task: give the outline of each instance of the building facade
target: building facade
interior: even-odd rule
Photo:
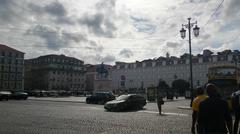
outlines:
[[[112,91],[112,85],[111,72],[112,66],[108,65],[101,63],[103,64],[95,65],[87,65],[85,66],[86,70],[85,79],[86,77],[86,90],[91,92],[106,91]]]
[[[84,90],[85,88],[84,66],[84,62],[75,58],[71,57],[68,57],[64,55],[45,55],[47,56],[42,56],[38,57],[38,58],[25,60],[25,89],[30,90],[60,90],[73,91],[77,91]]]
[[[24,53],[17,50],[9,47],[5,45],[0,44],[0,90],[7,90],[11,91],[24,90],[24,75],[23,71],[24,65]]]
[[[112,84],[113,90],[123,90],[149,88],[147,87],[157,86],[160,79],[164,80],[171,87],[172,82],[178,79],[182,79],[190,83],[190,65],[189,54],[185,54],[179,57],[175,57],[171,56],[171,58],[168,53],[166,57],[160,57],[157,59],[153,59],[145,60],[140,62],[138,61],[131,63],[117,62],[112,71]],[[209,50],[204,50],[203,53],[192,57],[193,75],[193,87],[201,86],[205,84],[208,80],[208,68],[213,65],[220,64],[225,64],[225,63],[229,64],[238,65],[240,61],[240,53],[238,50],[230,51],[232,50],[227,50],[220,52],[215,55]]]

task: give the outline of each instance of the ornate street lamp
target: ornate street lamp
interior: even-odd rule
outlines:
[[[186,31],[183,27],[180,31],[180,32],[182,39],[184,39],[186,35]]]
[[[195,37],[199,36],[199,32],[200,28],[197,25],[197,21],[194,23],[192,23],[190,22],[191,18],[188,18],[188,24],[182,24],[182,29],[180,30],[181,38],[184,39],[186,35],[186,29],[185,31],[184,27],[188,29],[189,35],[189,48],[190,58],[189,56],[190,60],[190,80],[191,100],[190,106],[192,106],[193,96],[193,83],[192,68],[192,59],[191,44],[191,30],[194,25],[196,26],[193,29],[193,30]]]

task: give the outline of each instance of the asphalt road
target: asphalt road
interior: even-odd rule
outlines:
[[[12,100],[8,101],[0,101],[0,134],[190,134],[191,122],[190,110],[176,108],[177,106],[184,105],[188,105],[188,101],[181,100],[170,102],[166,102],[163,107],[164,116],[159,116],[157,113],[157,108],[156,103],[148,103],[143,110],[138,111],[120,112],[106,112],[102,105],[96,105],[81,103],[62,102],[40,101],[29,100],[25,101],[15,101]]]

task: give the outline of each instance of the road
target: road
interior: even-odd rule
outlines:
[[[102,105],[97,105],[81,103],[63,102],[39,101],[30,100],[22,101],[17,101],[12,100],[8,101],[0,101],[0,134],[186,134],[190,134],[191,118],[191,111],[189,110],[176,108],[180,105],[187,105],[189,101],[181,100],[164,103],[163,109],[164,115],[160,117],[157,113],[157,108],[156,103],[148,103],[143,110],[138,111],[120,112],[109,112],[105,111]]]

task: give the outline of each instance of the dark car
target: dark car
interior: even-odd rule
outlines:
[[[115,99],[115,96],[110,92],[97,92],[92,95],[87,97],[86,99],[86,103],[91,104],[89,103],[96,104],[105,104],[107,102]]]
[[[136,110],[143,109],[143,108],[146,104],[146,100],[143,96],[135,94],[130,94],[126,95],[122,95],[116,98],[116,100],[111,101],[107,102],[104,106],[105,109],[109,111],[119,111],[132,110]]]
[[[12,92],[6,91],[0,91],[0,100],[6,100],[10,99],[11,93]]]
[[[28,97],[28,93],[21,91],[15,91],[17,92],[12,92],[11,99],[22,100],[26,100]]]

